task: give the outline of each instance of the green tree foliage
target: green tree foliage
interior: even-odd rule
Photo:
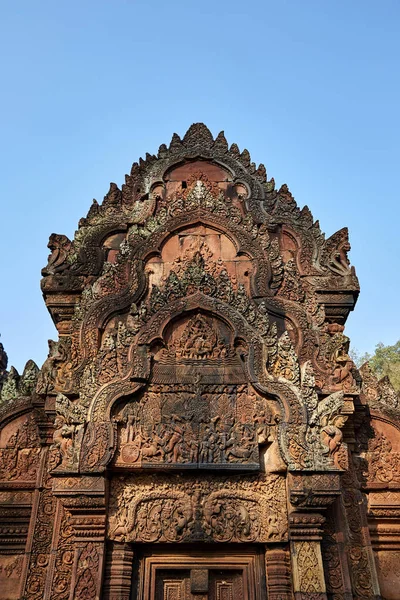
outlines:
[[[386,375],[396,390],[400,392],[400,339],[393,346],[386,346],[382,343],[377,344],[373,355],[366,353],[361,355],[355,350],[351,351],[351,356],[357,366],[359,367],[363,364],[368,361],[371,367],[379,379]]]

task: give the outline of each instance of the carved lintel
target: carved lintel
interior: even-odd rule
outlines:
[[[340,493],[340,474],[337,472],[325,472],[309,474],[292,472],[288,474],[288,479],[290,494],[290,501],[292,505],[303,509],[325,509],[333,503]]]
[[[109,538],[121,542],[173,543],[180,542],[282,542],[287,540],[287,522],[284,478],[278,475],[258,476],[213,477],[205,476],[201,477],[157,474],[159,475],[142,475],[129,478],[115,478],[111,484],[112,493],[110,503]]]

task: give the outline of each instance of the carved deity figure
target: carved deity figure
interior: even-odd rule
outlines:
[[[69,469],[77,467],[78,454],[82,439],[83,429],[83,425],[85,418],[85,410],[79,404],[75,404],[62,394],[58,394],[56,401],[56,407],[55,430],[53,436],[53,444],[51,448],[52,460],[52,468],[60,467]]]
[[[57,416],[54,423],[54,428],[53,441],[54,447],[58,449],[60,453],[60,462],[66,465],[70,465],[73,460],[73,451],[75,427],[74,425],[67,425],[64,416]]]
[[[341,334],[336,334],[339,339],[339,345],[334,353],[334,357],[335,364],[330,381],[330,388],[333,389],[349,391],[353,389],[355,385],[355,381],[352,373],[354,368],[354,364],[348,353],[349,343],[349,339],[345,336]]]
[[[61,342],[56,342],[52,340],[48,340],[49,352],[48,357],[44,363],[38,377],[36,389],[37,393],[42,394],[46,394],[55,390],[57,386],[56,385],[59,365],[65,360],[65,353]]]
[[[321,436],[322,442],[326,447],[325,453],[332,456],[336,452],[337,452],[342,442],[343,436],[341,430],[337,427],[333,425],[328,425],[323,427],[321,431]]]
[[[343,396],[343,391],[339,391],[331,394],[319,402],[310,420],[312,426],[319,422],[320,430],[320,437],[322,445],[322,453],[332,459],[333,455],[337,452],[341,444],[343,436],[341,430],[346,422],[348,417],[342,413],[344,401]]]
[[[67,236],[53,233],[49,238],[48,247],[51,251],[51,253],[48,258],[48,264],[42,271],[42,275],[53,275],[64,271],[71,266],[67,260],[72,248],[72,243]]]
[[[176,340],[174,346],[176,357],[188,359],[200,360],[226,355],[226,350],[222,341],[218,337],[216,333],[203,316],[197,315],[189,321],[181,337]]]

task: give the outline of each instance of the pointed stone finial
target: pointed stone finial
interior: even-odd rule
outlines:
[[[214,142],[213,136],[210,131],[205,124],[201,123],[195,123],[190,126],[183,139],[183,144],[188,148],[192,147],[199,146],[210,149]]]
[[[224,131],[221,131],[216,138],[214,144],[214,149],[222,153],[226,153],[228,150],[228,144],[224,134]]]
[[[165,157],[167,154],[168,150],[166,145],[165,144],[161,144],[158,151],[158,158],[165,158]]]
[[[4,381],[3,386],[1,392],[1,400],[2,402],[10,400],[18,396],[18,385],[20,377],[17,370],[12,366]]]
[[[2,343],[0,343],[0,383],[5,376],[8,362],[8,357],[6,352],[5,351]]]
[[[250,166],[251,159],[249,151],[246,149],[244,149],[240,156],[240,160],[242,163],[246,168]]]
[[[171,142],[169,148],[170,152],[179,151],[182,149],[182,143],[181,139],[178,134],[174,133],[172,137]]]
[[[21,395],[26,396],[31,395],[34,390],[35,390],[39,369],[35,362],[32,360],[28,360],[26,364],[22,375],[20,379],[19,386],[19,391]]]
[[[235,143],[234,143],[230,146],[229,151],[229,152],[237,158],[240,156],[240,150],[237,144]]]
[[[267,175],[266,169],[264,165],[265,164],[260,163],[256,171],[256,175],[261,179],[264,181],[266,181]]]

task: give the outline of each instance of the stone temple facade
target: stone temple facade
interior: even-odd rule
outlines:
[[[246,150],[228,144],[222,132],[215,139],[203,124],[195,124],[181,140],[175,133],[170,144],[134,164],[121,190],[113,183],[100,206],[95,200],[71,242],[65,235],[50,235],[50,254],[41,284],[45,301],[60,338],[49,342],[49,356],[40,370],[29,360],[22,375],[10,368],[3,348],[0,357],[0,600],[243,600],[395,600],[400,598],[400,400],[386,379],[377,382],[367,364],[358,372],[348,355],[349,341],[342,330],[360,292],[357,277],[346,256],[350,248],[346,228],[326,239],[307,207],[299,210],[286,184],[277,190],[261,164],[257,169]]]

